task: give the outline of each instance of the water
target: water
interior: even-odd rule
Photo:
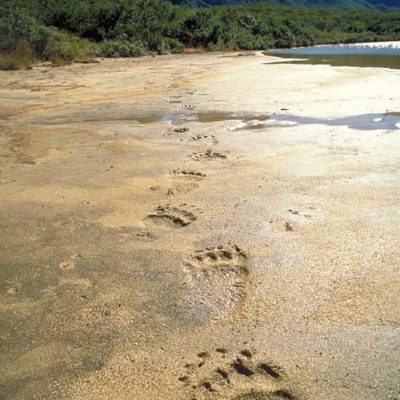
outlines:
[[[281,127],[279,128],[292,127],[298,125],[316,125],[339,126],[346,126],[352,129],[363,130],[396,130],[400,129],[400,112],[396,109],[390,112],[370,114],[365,114],[340,118],[331,118],[327,117],[326,119],[306,117],[284,113],[280,114],[274,114],[251,112],[196,111],[180,113],[129,113],[125,111],[116,117],[102,113],[101,115],[84,115],[85,118],[78,119],[78,117],[71,118],[69,115],[67,120],[57,117],[52,120],[46,120],[47,124],[71,123],[82,122],[105,121],[107,117],[111,121],[119,120],[128,121],[134,121],[140,124],[150,124],[166,122],[173,126],[178,126],[193,122],[202,123],[231,122],[238,121],[237,125],[227,124],[227,129],[231,131],[254,130],[260,130]],[[180,128],[176,127],[177,131],[183,128],[182,132],[187,132],[187,127]]]
[[[400,112],[389,112],[384,114],[365,114],[347,117],[332,119],[323,119],[281,114],[275,115],[271,118],[271,121],[278,121],[289,122],[297,124],[316,125],[339,126],[346,126],[351,129],[364,130],[395,130],[400,129]]]
[[[400,42],[388,42],[386,43],[375,43],[342,45],[333,45],[317,46],[305,48],[299,48],[276,50],[264,53],[268,55],[277,56],[298,64],[312,64],[310,65],[325,64],[335,66],[373,67],[400,69]],[[278,61],[273,63],[283,63],[288,61]]]
[[[278,127],[291,127],[297,125],[315,125],[338,126],[346,126],[351,129],[364,130],[395,130],[400,129],[400,112],[375,113],[358,115],[340,118],[325,118],[327,119],[305,117],[287,114],[277,114],[269,115],[265,113],[241,113],[210,111],[187,114],[151,114],[143,116],[133,116],[132,119],[144,124],[164,121],[168,122],[172,125],[179,125],[193,121],[205,123],[210,123],[224,121],[241,121],[238,125],[227,129],[232,131],[247,130],[257,130]]]
[[[227,112],[210,111],[187,114],[153,114],[132,116],[132,119],[142,124],[146,124],[164,121],[168,122],[172,125],[181,125],[193,121],[204,123],[210,123],[224,121],[240,121],[239,125],[228,129],[233,131],[242,130],[255,130],[278,127],[291,127],[297,125],[316,125],[339,126],[346,126],[351,129],[364,130],[395,130],[400,129],[400,112],[393,112],[370,114],[365,114],[334,119],[330,118],[324,119],[298,116],[287,114],[277,114],[269,115],[265,113],[241,113]]]
[[[247,112],[239,113],[230,112],[210,111],[207,112],[201,112],[185,114],[184,113],[180,114],[155,114],[131,116],[132,119],[142,124],[145,124],[163,121],[169,122],[172,125],[180,125],[191,121],[203,123],[219,122],[221,121],[238,120],[246,122],[251,120],[260,121],[266,121],[271,117],[264,113],[245,113]]]

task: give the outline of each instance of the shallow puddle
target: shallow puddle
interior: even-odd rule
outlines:
[[[217,112],[205,112],[197,114],[197,120],[204,123],[213,122],[218,122],[228,120],[240,120],[245,122],[253,120],[260,121],[265,121],[271,118],[266,114],[244,113],[239,113]]]
[[[324,119],[320,118],[305,117],[288,114],[273,114],[250,112],[234,112],[212,111],[207,111],[203,112],[160,113],[140,113],[136,114],[132,113],[122,113],[117,116],[107,115],[103,113],[99,117],[91,115],[89,113],[81,113],[80,118],[78,116],[58,117],[48,118],[36,120],[36,122],[50,124],[105,121],[134,121],[140,124],[150,124],[162,122],[167,122],[174,126],[192,122],[205,123],[211,123],[227,121],[240,121],[236,126],[228,126],[228,130],[234,131],[247,130],[260,130],[269,128],[288,127],[299,125],[313,125],[346,126],[352,129],[363,130],[395,130],[400,129],[400,111],[391,111],[386,113],[378,114],[373,113],[333,119],[329,118]]]
[[[346,126],[352,129],[363,130],[393,130],[400,129],[400,112],[390,112],[383,114],[366,114],[348,117],[332,119],[324,119],[305,117],[290,115],[274,115],[271,119],[271,123],[275,120],[278,121],[289,122],[297,124],[309,124],[333,126]]]
[[[287,114],[268,115],[261,113],[244,113],[222,112],[212,111],[187,114],[155,114],[140,116],[133,116],[132,119],[140,123],[145,124],[153,123],[163,121],[169,122],[173,125],[180,125],[189,122],[211,123],[215,122],[239,120],[242,123],[230,130],[253,130],[277,127],[289,127],[299,125],[316,125],[339,126],[346,126],[352,129],[363,130],[393,130],[400,129],[400,112],[389,112],[382,114],[365,114],[347,117],[331,119],[325,119],[299,116]]]
[[[314,118],[310,117],[305,117],[287,114],[279,114],[273,115],[264,121],[252,119],[247,121],[243,120],[238,126],[227,128],[232,131],[251,130],[257,130],[269,128],[288,128],[299,125],[316,125],[339,126],[346,126],[351,129],[362,130],[395,130],[400,129],[400,112],[389,112],[382,114],[367,114],[331,119]]]
[[[233,120],[239,120],[245,122],[254,120],[257,121],[267,121],[271,117],[264,113],[240,113],[226,112],[212,111],[210,112],[202,112],[187,114],[157,114],[132,116],[132,119],[142,124],[145,124],[165,121],[169,122],[173,125],[180,125],[189,122],[209,123]]]

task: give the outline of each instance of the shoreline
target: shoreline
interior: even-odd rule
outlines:
[[[380,41],[375,41],[377,42],[368,42],[346,43],[332,43],[312,45],[310,46],[296,47],[290,48],[290,50],[299,49],[306,49],[310,47],[314,47],[315,48],[332,46],[343,47],[366,47],[375,48],[373,47],[382,48],[386,48],[384,47],[393,48],[400,48],[400,41],[388,41],[384,42]],[[278,51],[281,50],[285,50],[283,49],[273,49],[268,51],[276,50]]]

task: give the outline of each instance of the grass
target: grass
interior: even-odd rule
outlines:
[[[0,70],[7,71],[17,70],[22,69],[30,69],[34,64],[37,61],[34,56],[31,48],[28,43],[21,43],[14,51],[0,54]]]

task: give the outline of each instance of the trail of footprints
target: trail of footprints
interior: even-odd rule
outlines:
[[[182,204],[178,207],[168,204],[164,206],[158,206],[154,212],[148,215],[148,218],[157,222],[162,222],[174,227],[182,228],[187,226],[197,220],[197,217],[194,211],[201,213],[203,212],[194,206],[189,206],[186,204]],[[185,170],[176,169],[171,172],[171,174],[176,177],[187,178],[196,180],[200,180],[205,178],[207,174],[194,170],[185,169]],[[197,153],[193,153],[190,157],[195,160],[200,160],[204,159],[208,160],[217,159],[225,159],[227,155],[217,152],[213,152],[210,148],[204,152]],[[196,135],[198,136],[191,139],[195,140],[201,140],[210,137],[207,135]],[[188,128],[179,128],[175,131],[186,132]],[[212,139],[216,137],[211,134]]]
[[[189,287],[189,303],[196,305],[200,304],[205,311],[211,316],[215,314],[220,315],[236,306],[239,302],[245,298],[245,288],[249,271],[247,265],[247,256],[246,252],[236,245],[229,245],[213,247],[202,250],[195,251],[186,264],[188,274],[187,279],[187,283]]]
[[[178,379],[189,394],[188,400],[211,400],[215,399],[228,400],[299,400],[285,388],[285,377],[280,368],[257,358],[255,353],[247,349],[243,349],[237,354],[231,357],[226,349],[218,348],[211,352],[199,352],[195,361],[184,365],[183,372]],[[195,251],[189,258],[186,264],[189,304],[196,306],[201,305],[202,309],[209,315],[223,315],[225,311],[230,311],[244,299],[246,294],[246,284],[249,274],[247,253],[242,248],[235,244],[227,244]],[[164,206],[159,206],[147,217],[156,222],[161,222],[177,228],[184,228],[197,220],[197,213],[203,212],[193,205],[183,204],[176,206],[168,204]],[[194,161],[226,159],[227,154],[216,152],[210,148],[203,152],[195,152],[188,156]],[[195,180],[203,180],[207,175],[197,170],[186,169],[175,169],[171,173],[174,177]],[[190,141],[201,141],[209,138],[209,135],[199,135],[190,137]],[[174,131],[181,133],[187,132],[188,128],[175,128]],[[217,139],[211,134],[214,144]]]
[[[284,387],[285,381],[285,376],[280,368],[257,357],[255,353],[248,349],[244,349],[234,356],[230,356],[228,351],[224,348],[217,348],[211,352],[203,351],[197,354],[197,358],[193,361],[185,364],[178,379],[189,392],[189,400],[217,399],[232,400],[299,400],[296,396],[291,393]]]

